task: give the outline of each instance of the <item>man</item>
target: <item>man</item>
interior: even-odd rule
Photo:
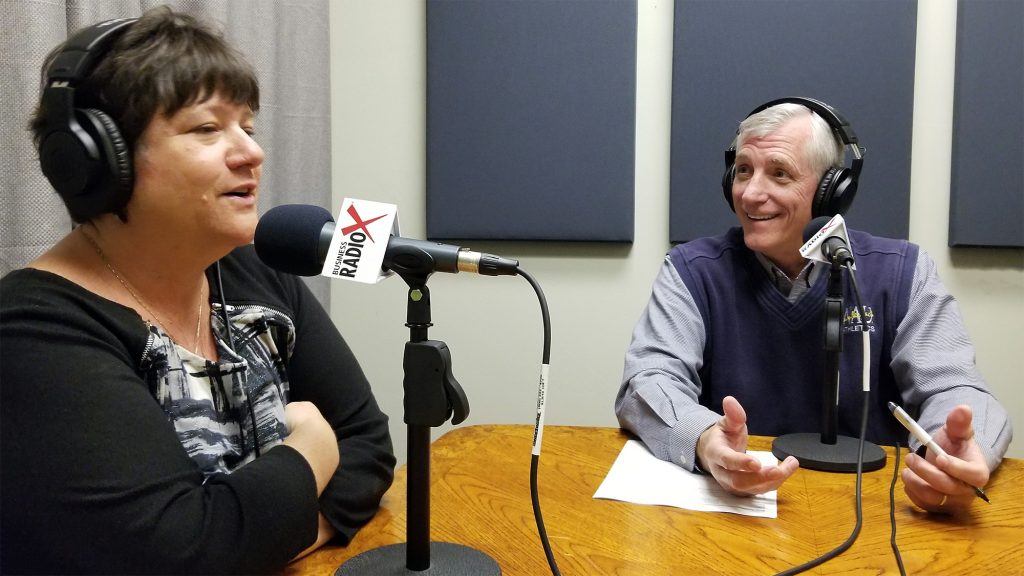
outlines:
[[[799,254],[804,228],[814,216],[842,213],[852,200],[860,165],[842,169],[844,143],[856,145],[842,118],[833,109],[817,101],[792,97],[760,107],[740,124],[722,187],[741,225],[718,237],[700,239],[672,248],[654,284],[651,300],[634,330],[615,407],[621,425],[639,436],[656,456],[695,471],[707,471],[729,492],[746,496],[775,490],[800,466],[792,455],[776,466],[764,466],[745,452],[748,433],[773,436],[818,430],[823,366],[821,319],[828,265],[806,260]],[[929,511],[953,512],[969,507],[975,498],[969,485],[983,486],[1002,459],[1013,433],[1005,411],[988,391],[974,364],[974,353],[955,301],[939,281],[933,261],[914,244],[850,231],[872,344],[872,388],[868,440],[890,443],[907,435],[884,407],[889,399],[907,407],[950,457],[909,455],[903,478],[906,493],[915,504]],[[841,365],[839,433],[851,436],[860,435],[860,353],[860,325],[847,314],[842,335],[848,341]],[[847,286],[846,302],[854,302]]]

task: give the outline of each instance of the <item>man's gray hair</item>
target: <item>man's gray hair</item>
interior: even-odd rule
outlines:
[[[842,167],[844,145],[836,136],[827,122],[817,114],[801,104],[791,103],[782,103],[766,109],[745,119],[740,123],[738,132],[733,144],[738,151],[747,139],[753,137],[762,137],[770,134],[792,119],[810,114],[811,122],[811,134],[806,148],[812,170],[821,176],[830,167]]]

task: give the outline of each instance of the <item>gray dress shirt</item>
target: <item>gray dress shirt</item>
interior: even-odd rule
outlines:
[[[652,296],[636,326],[625,359],[624,374],[614,407],[621,426],[639,436],[657,457],[694,470],[696,444],[701,434],[722,417],[698,403],[705,336],[703,321],[692,296],[667,256],[652,289]],[[893,343],[891,368],[898,383],[903,404],[909,411],[920,410],[919,423],[932,434],[942,427],[950,410],[961,403],[972,407],[975,436],[991,471],[999,465],[1012,437],[1012,427],[1005,410],[990,393],[975,365],[975,355],[957,304],[938,277],[935,264],[923,250],[919,251],[907,313],[899,324]],[[775,280],[776,287],[793,302],[802,297],[826,265],[809,263],[795,279],[790,279],[765,257],[756,255]],[[765,407],[743,406],[748,412]],[[911,449],[919,448],[916,440],[911,439]]]

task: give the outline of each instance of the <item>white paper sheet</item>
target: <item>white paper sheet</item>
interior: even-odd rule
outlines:
[[[652,455],[641,442],[629,440],[623,448],[606,477],[595,493],[594,498],[618,500],[641,504],[671,506],[695,511],[726,512],[751,516],[777,518],[777,490],[757,496],[747,497],[734,496],[722,489],[710,475],[694,474],[672,463],[661,460]],[[776,465],[779,461],[768,451],[751,451],[747,453],[756,457],[764,464]]]

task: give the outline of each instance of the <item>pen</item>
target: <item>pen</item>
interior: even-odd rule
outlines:
[[[924,445],[934,452],[937,456],[944,455],[948,456],[945,452],[921,426],[913,419],[900,407],[892,402],[888,402],[889,409],[900,423],[915,437]],[[974,490],[975,495],[982,499],[987,503],[991,503],[986,493],[980,488],[966,483],[960,480]]]

